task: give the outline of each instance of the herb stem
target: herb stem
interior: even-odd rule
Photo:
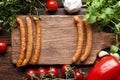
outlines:
[[[120,21],[120,19],[115,16],[114,15],[114,19],[118,19],[116,20]]]
[[[115,25],[117,24],[115,22],[111,20],[111,22]]]

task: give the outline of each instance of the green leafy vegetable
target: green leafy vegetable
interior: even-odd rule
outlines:
[[[35,14],[36,12],[36,4],[35,0],[0,0],[0,20],[4,21],[3,22],[3,27],[1,28],[7,31],[11,31],[9,30],[13,29],[15,23],[15,19],[16,15],[22,15],[31,14]]]
[[[90,24],[97,22],[99,26],[98,28],[99,30],[103,30],[103,29],[108,27],[112,30],[111,31],[115,33],[115,37],[114,37],[116,41],[116,42],[115,46],[111,46],[111,51],[114,52],[118,51],[119,50],[120,42],[119,43],[120,37],[120,0],[86,0],[86,6],[88,7],[85,15],[84,18],[85,19],[89,21],[89,23],[92,23]]]

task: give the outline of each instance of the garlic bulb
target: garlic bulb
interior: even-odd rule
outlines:
[[[82,5],[82,1],[80,0],[65,0],[63,5],[64,5],[65,10],[69,13],[73,13],[77,12],[81,9]]]

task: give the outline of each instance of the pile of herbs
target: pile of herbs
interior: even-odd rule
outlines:
[[[111,52],[116,53],[114,52],[118,52],[120,44],[119,40],[120,36],[120,0],[86,0],[86,3],[87,9],[86,13],[84,17],[87,21],[88,20],[89,23],[94,24],[92,23],[97,23],[98,25],[99,30],[104,30],[105,28],[109,28],[111,32],[115,33],[114,40],[115,38],[116,42],[115,44],[111,46]]]
[[[14,26],[16,19],[15,19],[17,15],[21,15],[34,14],[36,13],[36,1],[34,0],[1,0],[0,3],[0,20],[3,21],[3,25],[2,29],[8,31],[12,30],[14,27]]]

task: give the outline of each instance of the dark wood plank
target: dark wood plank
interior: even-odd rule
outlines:
[[[81,10],[79,12],[70,14],[71,13],[67,13],[64,9],[65,8],[59,8],[54,12],[48,12],[44,10],[46,9],[42,8],[40,9],[39,10],[39,14],[42,15],[84,15],[86,11],[86,8],[81,8]]]
[[[11,33],[9,32],[5,32],[7,31],[0,30],[0,40],[3,40],[7,42],[7,44],[11,44]]]
[[[44,4],[48,1],[46,0],[40,0],[41,3],[38,2],[38,7],[44,8],[43,7],[41,4],[42,3]],[[55,0],[58,2],[59,8],[63,8],[63,4],[62,0]],[[83,4],[85,4],[85,0],[81,0]],[[37,1],[38,0],[36,0],[36,1]]]
[[[44,15],[42,16],[41,17],[41,26],[42,36],[41,53],[40,58],[38,64],[48,65],[53,64],[71,64],[71,60],[73,56],[76,49],[77,43],[77,32],[76,25],[74,23],[73,18],[72,16],[64,15],[51,15],[53,16],[48,15]],[[91,54],[89,57],[83,64],[93,64],[96,58],[97,53],[102,49],[108,47],[112,44],[113,41],[110,40],[110,36],[114,34],[108,33],[106,33],[97,31],[97,27],[95,26],[92,27],[93,31],[93,46]],[[19,53],[20,49],[20,39],[19,28],[18,28],[12,31],[12,59],[13,63],[16,63]],[[21,16],[21,17],[24,21],[25,17],[25,16]],[[84,16],[80,16],[81,18]],[[86,41],[85,38],[84,41]],[[83,51],[84,53],[84,48]],[[85,44],[84,45],[85,47]],[[79,65],[79,62],[78,63]]]
[[[7,51],[4,55],[4,53],[1,55],[0,53],[0,64],[11,64],[12,63],[11,60],[11,50],[12,50],[10,46],[9,48],[8,46]]]
[[[4,55],[0,55],[0,80],[8,80],[12,79],[16,80],[20,79],[18,80],[23,80],[22,78],[23,74],[21,77],[20,73],[22,72],[18,71],[18,69],[12,64],[11,59],[11,48],[9,45],[7,51]]]

